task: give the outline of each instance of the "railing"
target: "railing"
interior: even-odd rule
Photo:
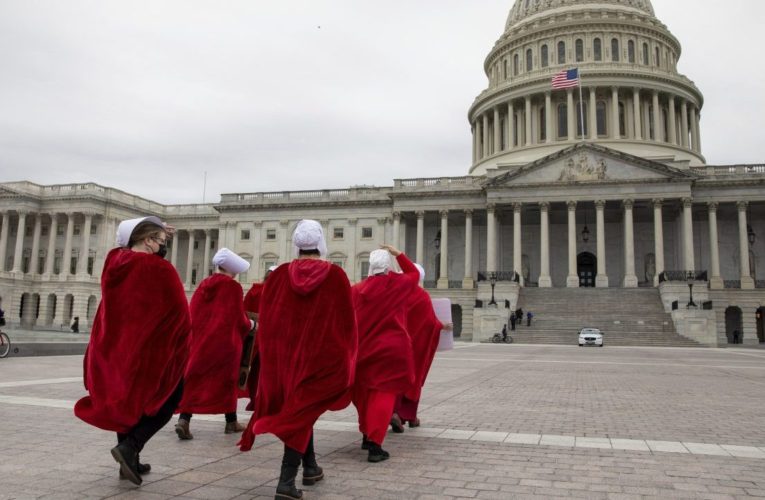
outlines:
[[[281,202],[335,201],[340,200],[362,200],[377,199],[385,197],[392,189],[388,187],[381,188],[370,186],[360,186],[351,188],[326,190],[292,191],[247,193],[230,193],[221,195],[221,203],[225,204],[229,203],[254,202],[262,203]]]
[[[433,280],[424,280],[423,283],[424,288],[429,289],[433,289],[437,287],[437,281]]]
[[[513,282],[520,283],[520,277],[518,273],[513,271],[502,271],[498,272],[495,272],[496,282]],[[490,281],[491,275],[492,273],[485,271],[479,271],[477,274],[477,282],[483,282]]]
[[[479,185],[482,178],[474,176],[463,176],[460,177],[426,178],[400,179],[394,179],[394,188],[398,189],[403,188],[426,187],[438,187],[448,189],[455,187],[466,187]]]
[[[449,280],[448,285],[449,289],[461,289],[463,288],[462,284],[462,280]]]
[[[741,287],[741,280],[724,280],[724,288],[727,289],[740,289]]]
[[[659,274],[659,282],[677,282],[700,281],[708,281],[708,271],[665,271]]]
[[[765,288],[765,280],[756,280],[755,283],[755,288]]]
[[[756,164],[742,165],[716,166],[691,167],[691,171],[702,176],[738,175],[761,175],[765,174],[765,164]]]

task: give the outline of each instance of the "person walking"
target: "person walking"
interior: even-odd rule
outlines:
[[[510,316],[511,331],[515,331],[517,318],[515,314],[515,312],[512,312]]]
[[[117,433],[118,444],[110,453],[120,466],[120,476],[138,485],[142,483],[141,475],[150,472],[150,464],[140,464],[139,456],[147,442],[170,420],[182,396],[183,388],[182,378],[188,357],[188,340],[191,328],[188,304],[183,285],[175,268],[165,259],[167,238],[174,231],[155,216],[122,221],[116,234],[118,247],[110,251],[106,258],[101,278],[101,300],[94,318],[91,335],[84,360],[84,385],[89,394],[75,403],[74,414],[90,425]]]
[[[506,342],[507,338],[507,324],[505,324],[503,325],[502,334],[502,341],[505,342]]]
[[[71,332],[75,333],[79,333],[79,317],[75,316],[72,321],[70,328]]]
[[[527,327],[530,327],[531,325],[532,318],[534,317],[533,313],[530,311],[529,310],[526,314],[527,322]]]

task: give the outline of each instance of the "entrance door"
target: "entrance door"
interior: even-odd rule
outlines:
[[[597,258],[592,253],[586,252],[578,254],[577,261],[577,270],[579,278],[579,287],[595,287],[596,283],[597,263]]]
[[[757,332],[758,338],[760,343],[765,343],[765,307],[760,307],[756,312],[756,320]]]
[[[731,306],[725,309],[726,336],[729,344],[740,344],[743,340],[743,319],[742,310],[736,306]]]

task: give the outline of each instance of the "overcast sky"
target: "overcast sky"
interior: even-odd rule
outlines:
[[[487,86],[482,62],[502,31],[513,0],[226,0],[0,0],[0,181],[28,180],[43,184],[94,182],[166,203],[202,202],[204,174],[207,170],[207,201],[218,201],[220,193],[336,188],[362,184],[387,186],[396,178],[466,175],[472,155],[467,111],[475,96]],[[765,2],[756,0],[652,0],[657,14],[684,46],[679,69],[697,83],[706,100],[702,115],[702,145],[709,164],[765,163],[762,117],[765,110],[765,66],[762,61]]]

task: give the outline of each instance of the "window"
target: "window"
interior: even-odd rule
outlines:
[[[606,103],[603,101],[598,101],[596,107],[597,132],[598,136],[603,136],[607,135],[606,124]]]
[[[633,63],[635,63],[635,45],[634,41],[630,40],[628,43],[628,62]]]
[[[240,239],[244,241],[250,240],[250,230],[241,230]]]
[[[193,247],[195,250],[199,248],[199,240],[195,240],[194,243]]]
[[[197,280],[197,268],[193,268],[192,271],[191,278],[191,282],[192,284],[196,284]]]
[[[41,231],[41,236],[47,236],[49,232],[49,226],[42,226]]]
[[[544,67],[548,67],[549,63],[549,58],[548,47],[546,44],[541,46],[541,66]]]
[[[517,76],[519,72],[519,58],[518,54],[515,54],[513,60],[513,76]]]
[[[539,121],[538,119],[539,127],[539,133],[540,141],[546,141],[547,137],[546,136],[546,110],[544,106],[539,109]]]
[[[611,40],[611,57],[613,62],[618,62],[620,61],[620,57],[619,50],[620,52],[619,44],[619,40],[615,38]]]
[[[31,225],[27,225],[25,228],[25,236],[32,236],[33,227]]]
[[[76,274],[77,266],[77,257],[71,257],[70,262],[70,268],[69,270],[70,274]]]
[[[80,235],[81,230],[79,225],[74,225],[73,234],[73,235],[77,236]]]
[[[276,239],[276,229],[267,229],[266,232],[266,240],[271,241],[277,240]]]
[[[22,272],[25,274],[29,273],[30,257],[28,256],[23,256],[22,259]]]
[[[41,254],[38,259],[38,266],[36,271],[34,272],[38,273],[43,272],[41,271],[45,269],[45,257]]]
[[[508,77],[508,64],[507,59],[504,59],[503,62],[503,77],[506,81]]]
[[[361,279],[366,279],[369,275],[369,260],[365,260],[360,263],[361,265]]]
[[[210,243],[210,250],[215,249],[216,244],[215,240],[212,240],[211,238]]]
[[[626,110],[624,105],[621,101],[618,105],[619,111],[619,132],[621,137],[626,137]]]
[[[587,133],[588,125],[588,119],[586,111],[587,107],[586,103],[582,103],[581,107],[579,102],[576,103],[577,111],[577,133],[578,137],[583,137]],[[584,114],[581,112],[584,111]]]
[[[649,50],[648,45],[647,43],[643,43],[643,64],[648,66],[649,62]]]
[[[531,49],[527,49],[526,54],[526,71],[528,72],[532,71],[533,67],[533,54]]]
[[[63,236],[64,234],[64,226],[58,224],[56,232],[57,236]]]
[[[373,228],[371,227],[362,227],[362,239],[371,239],[373,236]]]
[[[663,134],[663,138],[661,139],[665,142],[668,142],[668,129],[667,125],[668,121],[668,114],[666,109],[662,109],[662,122],[663,126],[662,128]]]
[[[656,140],[654,119],[653,106],[649,104],[648,109],[648,114],[649,134],[649,138]]]
[[[54,266],[53,273],[57,275],[61,274],[61,256],[58,250],[54,258]]]
[[[341,269],[344,268],[344,261],[342,260],[331,260],[331,263],[336,266],[340,267]]]
[[[660,66],[660,51],[659,47],[656,47],[655,52],[655,64],[657,67]]]
[[[584,57],[583,40],[581,39],[577,39],[575,43],[576,61],[580,62],[584,61]]]
[[[264,275],[271,267],[277,266],[278,262],[276,259],[270,258],[272,259],[264,259],[263,264]]]
[[[566,60],[566,49],[565,42],[561,41],[558,44],[558,61],[556,61],[560,64],[565,64]]]
[[[559,104],[558,109],[558,138],[568,138],[568,121],[567,104]]]
[[[600,38],[595,38],[593,42],[593,46],[594,60],[597,61],[602,61],[602,43]]]
[[[334,228],[333,229],[333,239],[343,239],[344,237],[344,228],[340,227],[336,227]]]
[[[96,235],[97,233],[97,225],[93,224],[92,226],[91,224],[90,234],[92,235]]]
[[[87,266],[87,274],[92,275],[93,273],[94,263],[95,259],[93,255],[88,257]]]

